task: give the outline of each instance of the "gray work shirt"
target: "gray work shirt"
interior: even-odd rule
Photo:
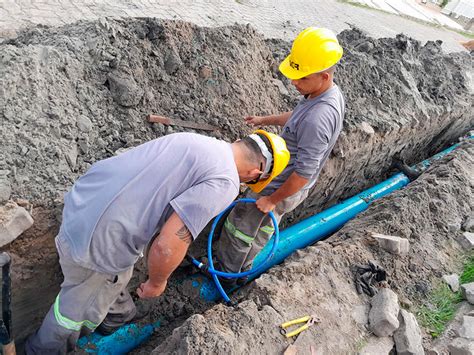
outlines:
[[[116,273],[127,269],[134,264],[146,246],[174,211],[178,214],[192,234],[195,239],[209,221],[228,206],[238,195],[240,182],[230,143],[192,133],[177,133],[156,139],[132,149],[120,155],[97,162],[83,176],[79,178],[65,197],[61,233],[71,249],[72,258],[83,267],[106,273]]]
[[[305,98],[301,100],[293,111],[292,114],[283,128],[281,137],[285,139],[290,155],[290,160],[288,165],[283,172],[274,179],[263,191],[263,195],[269,195],[279,188],[289,177],[294,171],[303,178],[310,179],[302,190],[311,188],[315,183],[323,166],[335,144],[343,126],[343,120],[345,109],[345,105],[343,96],[338,86],[334,85],[333,87],[317,97],[311,99]]]

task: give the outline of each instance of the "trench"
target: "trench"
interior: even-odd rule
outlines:
[[[187,23],[152,19],[117,20],[107,19],[52,28],[39,27],[19,33],[17,37],[1,43],[1,106],[0,176],[11,185],[13,200],[26,199],[31,205],[35,224],[9,245],[1,248],[12,255],[14,336],[20,342],[38,326],[57,293],[61,279],[53,239],[60,225],[63,193],[93,162],[154,138],[186,129],[147,123],[144,118],[151,112],[218,126],[220,130],[210,135],[230,141],[250,132],[241,119],[249,114],[271,114],[291,109],[298,101],[297,93],[277,72],[277,65],[289,51],[290,43],[279,40],[266,40],[251,27],[238,25],[214,29],[202,28]],[[397,154],[410,164],[424,159],[452,143],[474,126],[472,57],[465,53],[443,54],[440,43],[430,42],[423,44],[402,35],[392,38],[373,39],[355,28],[338,34],[345,53],[334,79],[345,94],[347,105],[344,130],[315,187],[306,201],[283,221],[282,227],[295,223],[384,180],[395,171],[390,168],[393,155]],[[166,338],[192,314],[202,314],[216,306],[197,301],[195,290],[176,281],[194,270],[184,262],[176,272],[163,296],[144,305],[151,308],[151,318],[162,320],[162,327],[154,334],[152,343],[137,351],[148,351]],[[143,263],[138,263],[129,288],[133,289],[147,276]],[[193,253],[203,256],[204,232],[192,248]],[[233,297],[244,303],[249,289],[245,288]]]

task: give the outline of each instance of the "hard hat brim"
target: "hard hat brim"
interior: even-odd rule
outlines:
[[[305,73],[295,69],[290,66],[290,55],[289,55],[280,63],[279,68],[280,72],[286,77],[291,80],[297,80],[302,78],[310,74],[311,73]]]

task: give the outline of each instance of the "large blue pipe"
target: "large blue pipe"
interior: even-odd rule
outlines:
[[[252,279],[257,277],[273,265],[280,263],[288,256],[297,250],[313,244],[334,232],[359,213],[367,209],[371,202],[387,195],[394,191],[403,187],[409,183],[409,179],[404,174],[399,173],[385,181],[351,198],[320,213],[306,219],[280,232],[280,241],[274,255],[268,264],[268,268],[257,274],[251,276]],[[159,327],[159,322],[141,327],[132,324],[123,327],[114,334],[105,337],[94,333],[86,337],[81,338],[78,343],[79,347],[91,353],[100,354],[125,354],[137,347],[149,338],[155,328]],[[201,275],[195,275],[191,277],[193,287],[199,288],[200,297],[207,301],[215,301],[219,299],[220,295],[213,281]],[[458,147],[458,143],[419,164],[425,170],[434,160],[438,160]],[[256,257],[255,264],[260,264],[267,257],[273,243],[269,242]]]
[[[276,250],[272,259],[266,264],[267,268],[261,272],[250,276],[249,280],[256,278],[262,273],[271,267],[282,262],[287,257],[297,250],[310,245],[326,237],[339,229],[348,221],[361,212],[367,209],[372,201],[379,199],[407,185],[410,181],[404,173],[399,173],[377,185],[324,211],[306,219],[280,232],[280,239]],[[200,297],[207,301],[217,301],[221,297],[212,280],[198,275],[192,284],[200,289]],[[458,147],[460,144],[455,144],[430,158],[418,164],[420,169],[424,170],[434,161],[439,159]],[[254,262],[258,266],[268,255],[270,250],[269,247],[273,244],[271,240],[261,251],[256,257]]]

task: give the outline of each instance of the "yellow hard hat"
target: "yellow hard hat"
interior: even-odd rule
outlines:
[[[262,130],[256,130],[249,137],[255,141],[259,146],[263,155],[266,159],[266,163],[261,176],[257,179],[247,183],[251,190],[257,193],[261,192],[268,184],[286,168],[290,158],[290,154],[287,148],[285,140],[281,137],[275,134]]]
[[[311,74],[321,72],[331,67],[339,62],[343,54],[343,50],[338,41],[336,36],[331,30],[324,28],[309,27],[302,31],[296,38],[293,43],[290,55],[280,64],[279,69],[285,76],[291,80],[295,80],[300,79]]]

